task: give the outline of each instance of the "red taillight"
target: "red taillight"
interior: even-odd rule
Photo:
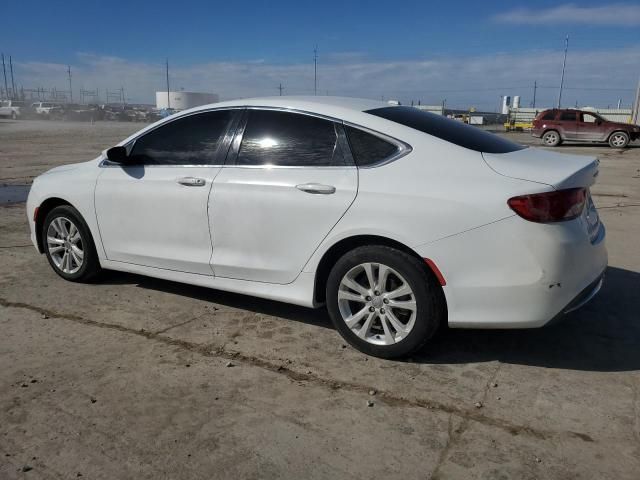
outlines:
[[[564,221],[573,219],[581,215],[585,205],[587,196],[585,188],[573,188],[544,193],[524,195],[515,197],[508,200],[508,206],[523,218],[532,222],[545,223]]]

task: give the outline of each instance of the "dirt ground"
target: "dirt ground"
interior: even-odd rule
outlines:
[[[24,208],[18,191],[0,210],[0,479],[28,478],[151,479],[307,478],[464,479],[640,479],[640,144],[631,148],[621,151],[597,146],[562,146],[557,151],[600,156],[601,172],[593,193],[608,234],[610,265],[602,292],[589,304],[551,327],[526,331],[443,330],[422,353],[407,361],[388,361],[367,357],[346,346],[331,326],[325,312],[116,272],[93,285],[71,284],[60,279],[30,244]],[[87,160],[142,126],[138,124],[99,123],[93,124],[0,121],[0,185],[28,184],[34,176],[58,164]],[[509,135],[522,143],[536,143],[526,134]]]

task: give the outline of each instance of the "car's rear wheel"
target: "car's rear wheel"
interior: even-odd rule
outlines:
[[[618,131],[620,132],[615,132],[610,135],[608,143],[613,148],[624,148],[628,145],[630,140],[629,136],[626,132]]]
[[[404,252],[385,246],[364,246],[352,250],[339,259],[329,274],[326,292],[328,310],[334,325],[347,342],[362,352],[384,358],[395,358],[408,355],[418,350],[432,337],[445,316],[441,288],[420,260]]]
[[[560,145],[562,141],[560,134],[554,130],[549,130],[543,135],[542,139],[544,146],[554,147]]]
[[[94,243],[88,227],[77,210],[69,205],[62,205],[51,210],[46,217],[43,225],[42,236],[45,253],[50,264],[58,275],[67,280],[81,282],[87,282],[94,278],[101,270]]]

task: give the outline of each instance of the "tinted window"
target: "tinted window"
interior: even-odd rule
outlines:
[[[248,110],[248,119],[236,163],[240,165],[316,166],[345,166],[345,161],[340,148],[335,127],[333,122],[307,115],[276,111],[262,110]]]
[[[139,162],[149,165],[194,165],[213,164],[219,162],[217,155],[217,149],[229,125],[234,112],[230,110],[196,114],[172,121],[152,131],[137,139],[130,154]]]
[[[403,106],[386,107],[370,110],[366,112],[370,114],[396,122],[460,146],[476,151],[490,153],[505,153],[523,149],[525,147],[475,127],[442,116],[419,110],[413,107]]]
[[[554,120],[556,112],[554,111],[549,111],[545,113],[544,114],[541,118],[543,120]]]
[[[562,112],[560,116],[560,120],[563,121],[576,121],[577,118],[576,113],[577,112]]]
[[[394,154],[398,151],[398,147],[376,136],[359,129],[348,126],[345,126],[353,156],[358,166],[366,166],[382,162]]]

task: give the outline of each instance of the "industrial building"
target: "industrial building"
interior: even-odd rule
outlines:
[[[206,104],[215,103],[219,101],[219,95],[210,93],[179,91],[156,91],[156,107],[159,109],[166,109],[183,110]]]

